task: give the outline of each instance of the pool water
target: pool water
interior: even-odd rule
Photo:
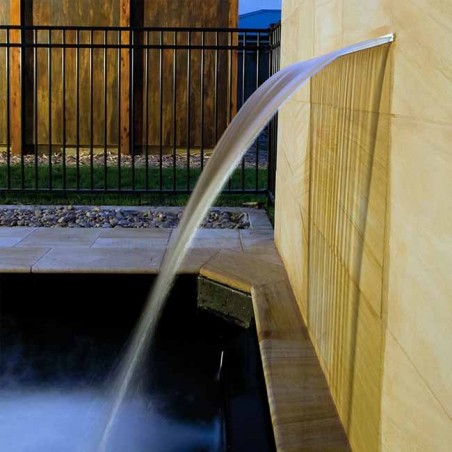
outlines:
[[[141,310],[153,278],[148,275],[0,275],[0,450],[6,452],[75,452],[96,450],[109,400],[110,379]],[[110,446],[111,452],[184,451],[265,451],[274,449],[255,331],[240,329],[196,309],[197,282],[194,276],[180,276],[172,292],[158,329],[154,346],[119,416]]]

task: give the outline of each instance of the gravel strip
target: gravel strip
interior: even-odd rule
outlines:
[[[80,166],[87,166],[91,165],[91,160],[94,166],[99,166],[118,167],[118,152],[108,150],[106,154],[96,152],[91,159],[91,154],[86,151],[80,151],[78,158],[78,162]],[[63,164],[63,159],[67,167],[75,167],[77,164],[77,156],[72,153],[68,153],[63,157],[63,153],[58,151],[54,151],[51,158],[52,164],[57,165]],[[176,163],[176,167],[186,167],[187,163],[187,156],[179,154],[175,156],[169,155],[162,155],[161,162],[163,168],[172,168]],[[142,155],[137,155],[133,158],[129,155],[121,155],[120,166],[126,168],[131,167],[133,162],[135,167],[146,167],[146,156]],[[160,168],[160,155],[150,154],[147,158],[149,168]],[[201,156],[197,154],[190,154],[190,167],[197,168],[201,167]],[[37,158],[38,165],[49,165],[49,158],[48,154],[39,154]],[[24,155],[23,158],[24,165],[29,166],[35,165],[35,155]],[[14,166],[22,163],[22,157],[18,155],[10,155],[10,163]],[[0,155],[0,164],[7,164],[7,155],[3,151]],[[204,159],[204,165],[208,162],[209,156],[205,154]]]
[[[127,168],[132,166],[132,160],[135,167],[140,168],[145,167],[147,162],[149,168],[159,168],[161,163],[162,168],[171,168],[175,166],[178,168],[186,168],[188,159],[186,154],[178,152],[175,156],[171,155],[161,155],[156,154],[129,156],[131,155],[121,155],[120,164],[121,167]],[[79,166],[87,166],[91,165],[91,161],[94,166],[106,166],[114,168],[118,166],[118,155],[117,151],[107,150],[106,155],[102,152],[95,152],[91,159],[91,153],[85,150],[81,150],[78,157]],[[266,146],[262,145],[257,150],[254,144],[247,152],[244,157],[245,165],[246,168],[256,168],[256,162],[258,167],[263,169],[267,168],[267,153]],[[75,167],[77,164],[77,156],[72,152],[67,152],[63,160],[63,153],[60,151],[52,151],[51,161],[53,165],[59,165],[64,163],[68,167]],[[26,166],[35,166],[35,155],[28,154],[23,156],[17,155],[9,155],[9,161],[11,165],[18,165],[22,163]],[[202,159],[200,153],[191,153],[189,164],[190,168],[200,168]],[[49,164],[49,158],[48,154],[39,154],[37,158],[37,164],[45,166]],[[0,165],[5,165],[8,161],[8,157],[6,152],[0,152]],[[210,153],[205,153],[202,165],[206,165],[210,157]]]
[[[0,227],[24,226],[31,227],[58,227],[81,228],[176,228],[182,216],[182,211],[167,210],[160,209],[156,210],[148,209],[83,207],[66,206],[44,207],[32,206],[31,207],[5,208],[0,208]],[[249,215],[245,212],[240,212],[217,210],[212,210],[202,223],[201,227],[212,229],[246,229],[250,227]]]

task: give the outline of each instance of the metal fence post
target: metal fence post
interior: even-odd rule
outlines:
[[[268,127],[269,134],[268,139],[268,197],[269,201],[274,202],[275,195],[277,154],[277,142],[278,120],[278,114],[275,114]],[[279,56],[280,48],[280,33],[281,25],[278,24],[269,28],[269,75],[272,76],[280,69],[280,60]]]

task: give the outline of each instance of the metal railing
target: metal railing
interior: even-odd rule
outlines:
[[[32,26],[28,27],[0,26],[0,192],[190,193],[217,141],[242,104],[257,87],[279,68],[279,27],[268,29],[126,28]],[[225,188],[224,193],[265,193],[274,191],[274,167],[276,148],[276,118],[264,130],[247,152]]]

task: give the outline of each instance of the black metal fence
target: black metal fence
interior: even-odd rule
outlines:
[[[268,130],[268,160],[267,164],[268,180],[267,192],[270,199],[273,203],[275,198],[276,178],[277,150],[278,115],[277,113],[267,126]],[[270,29],[269,40],[270,38],[270,58],[269,62],[270,72],[270,77],[280,70],[280,55],[281,33],[281,26],[279,24]]]
[[[257,87],[279,68],[280,28],[262,29],[124,28],[96,28],[36,26],[28,27],[0,26],[0,192],[190,193],[217,141],[242,104]],[[225,189],[225,193],[273,193],[276,149],[276,118],[264,130],[247,152]]]

